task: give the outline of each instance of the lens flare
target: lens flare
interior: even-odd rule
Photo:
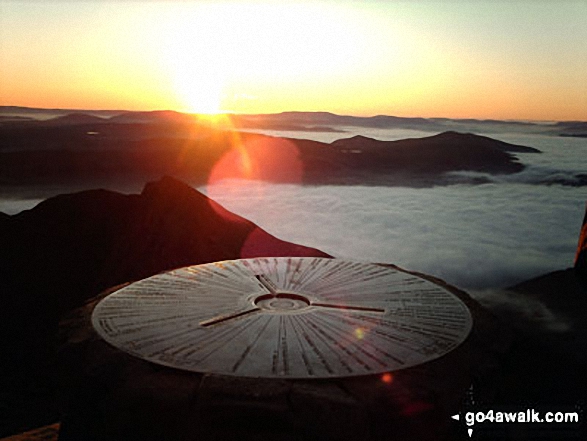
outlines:
[[[230,137],[230,149],[220,158],[211,171],[208,180],[208,185],[213,185],[223,182],[225,185],[227,180],[257,180],[271,182],[301,183],[303,175],[303,169],[298,150],[294,143],[285,139],[276,138],[260,135],[239,133],[235,131]]]
[[[365,330],[362,328],[357,328],[354,333],[355,333],[356,338],[360,340],[364,338],[365,334]]]
[[[381,377],[381,381],[386,384],[391,384],[393,381],[393,375],[390,373],[384,373]]]

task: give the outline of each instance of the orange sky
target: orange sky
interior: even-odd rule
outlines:
[[[290,110],[327,111],[341,114],[551,120],[587,120],[587,2],[581,1],[441,2],[420,1],[402,2],[292,2],[124,1],[45,2],[0,0],[0,104],[57,108],[152,110],[161,109],[200,112],[270,113]]]

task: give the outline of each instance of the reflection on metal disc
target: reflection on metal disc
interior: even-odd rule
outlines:
[[[320,378],[376,374],[416,365],[439,357],[458,346],[468,335],[473,323],[468,309],[458,298],[442,287],[417,276],[379,265],[321,258],[258,258],[222,262],[188,267],[157,275],[126,286],[102,300],[94,310],[92,318],[94,328],[109,343],[142,359],[185,370],[249,377]]]

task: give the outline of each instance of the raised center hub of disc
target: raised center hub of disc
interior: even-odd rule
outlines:
[[[258,307],[265,310],[278,311],[293,311],[302,309],[310,306],[310,300],[301,295],[291,293],[279,292],[275,294],[269,294],[263,295],[255,299],[254,303]]]

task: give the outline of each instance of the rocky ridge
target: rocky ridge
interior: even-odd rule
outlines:
[[[11,361],[0,366],[0,429],[0,435],[28,428],[26,420],[49,424],[58,414],[52,402],[51,372],[53,368],[54,342],[60,316],[111,286],[144,278],[162,271],[183,266],[237,258],[271,256],[307,256],[330,257],[319,250],[283,241],[271,235],[251,222],[230,212],[184,183],[166,176],[156,182],[147,184],[141,194],[127,195],[104,190],[92,190],[49,198],[32,209],[12,216],[0,215],[0,349],[4,359]]]

